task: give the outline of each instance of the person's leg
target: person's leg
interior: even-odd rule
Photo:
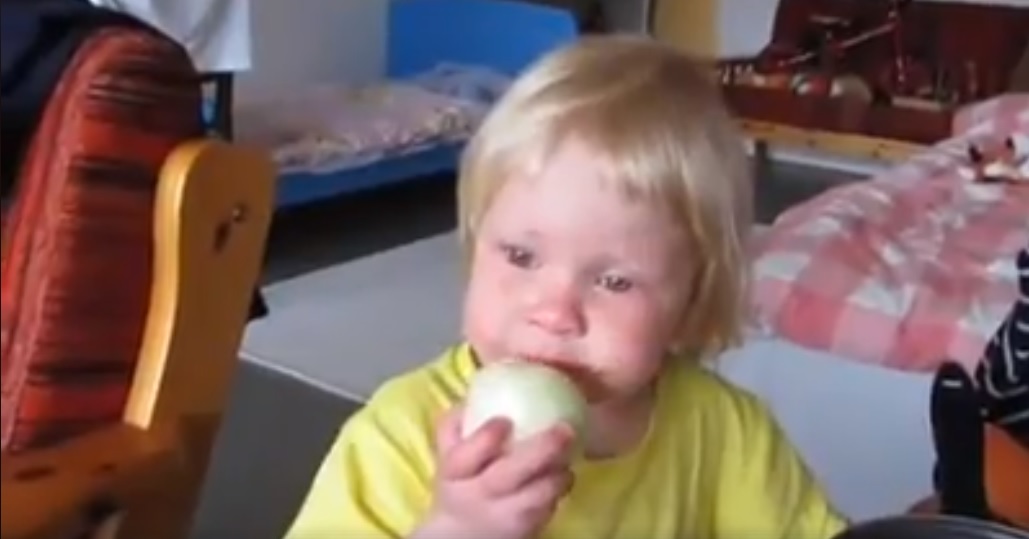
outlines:
[[[931,401],[932,424],[937,457],[934,479],[942,513],[981,519],[990,519],[984,481],[984,427],[981,410],[979,390],[974,380],[960,364],[947,363],[940,368],[935,377]]]

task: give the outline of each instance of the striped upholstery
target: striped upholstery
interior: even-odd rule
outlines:
[[[153,203],[160,168],[174,146],[202,134],[199,80],[185,51],[171,41],[140,29],[112,28],[99,29],[84,42],[65,71],[31,145],[2,232],[2,450],[8,453],[43,446],[120,419],[140,346],[150,293]]]
[[[976,374],[977,382],[982,389],[987,420],[1010,432],[1029,448],[1029,245],[1019,253],[1018,262],[1020,293],[1010,314],[988,344],[983,361]]]

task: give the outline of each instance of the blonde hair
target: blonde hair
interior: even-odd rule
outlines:
[[[738,342],[745,314],[747,273],[746,242],[751,228],[753,195],[750,167],[742,140],[705,65],[650,39],[624,36],[586,37],[541,59],[516,80],[484,121],[466,149],[460,166],[458,190],[458,228],[467,258],[471,256],[479,226],[492,201],[507,180],[540,166],[562,142],[574,138],[608,164],[613,182],[631,200],[640,200],[660,206],[682,229],[691,244],[683,275],[690,276],[690,305],[676,344],[708,357]]]

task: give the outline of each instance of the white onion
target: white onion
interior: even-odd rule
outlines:
[[[521,361],[505,361],[487,365],[478,371],[472,380],[466,399],[462,427],[462,436],[469,436],[489,420],[498,417],[506,418],[512,422],[511,444],[523,440],[563,422],[574,428],[578,441],[584,438],[586,426],[587,404],[585,398],[571,379],[556,369],[540,364]]]

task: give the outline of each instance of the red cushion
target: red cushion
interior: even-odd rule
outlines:
[[[13,451],[45,445],[120,419],[140,346],[150,295],[153,203],[161,164],[176,145],[202,134],[199,80],[185,51],[172,42],[138,29],[114,28],[100,30],[84,42],[65,71],[34,138],[2,231],[2,406],[2,449]]]

